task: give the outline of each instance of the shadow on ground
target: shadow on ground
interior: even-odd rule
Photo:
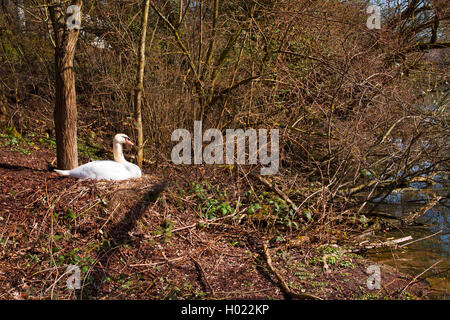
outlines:
[[[81,290],[77,290],[76,293],[77,299],[95,299],[101,293],[104,281],[108,276],[109,264],[112,259],[117,253],[121,246],[130,242],[133,240],[131,234],[137,223],[151,204],[156,202],[162,191],[166,188],[167,184],[166,182],[156,183],[147,193],[146,192],[123,217],[120,221],[108,229],[106,233],[109,237],[110,241],[105,243],[99,252],[100,252],[97,262],[92,273],[93,280]]]

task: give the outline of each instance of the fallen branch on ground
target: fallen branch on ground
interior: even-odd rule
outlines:
[[[261,182],[268,187],[274,191],[280,196],[290,205],[295,208],[296,208],[296,206],[292,200],[283,192],[275,185],[271,184],[269,181],[257,174],[251,174],[255,177]]]
[[[366,250],[370,249],[386,247],[397,247],[398,244],[413,239],[410,235],[406,237],[400,238],[379,243],[374,244],[370,244],[368,240],[364,241],[359,244],[360,248],[355,249],[351,250],[346,250],[343,252],[354,252],[352,253],[358,252],[362,250]],[[368,243],[367,245],[363,246],[364,243]]]
[[[274,267],[272,263],[272,260],[270,256],[268,248],[266,243],[263,243],[263,247],[264,255],[267,264],[269,268],[275,275],[279,281],[283,289],[286,293],[292,297],[302,299],[306,299],[323,300],[319,297],[311,294],[303,293],[298,293],[289,288],[289,287],[281,275]]]

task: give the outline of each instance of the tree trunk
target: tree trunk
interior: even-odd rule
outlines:
[[[66,11],[59,1],[49,1],[50,15],[53,27],[55,44],[55,54],[54,58],[55,66],[55,79],[56,97],[54,113],[55,130],[56,134],[57,164],[58,169],[72,169],[78,166],[77,137],[77,112],[75,82],[75,74],[73,68],[73,61],[79,30],[77,29],[69,29],[66,22]],[[71,1],[71,5],[76,5],[81,9],[82,1]]]
[[[143,79],[144,78],[145,60],[145,52],[146,34],[148,17],[149,7],[149,0],[143,0],[143,9],[141,23],[141,32],[140,43],[138,51],[138,60],[139,58],[137,73],[134,102],[135,106],[135,110],[137,135],[137,147],[138,151],[137,156],[137,164],[141,167],[143,163],[143,148],[144,140],[143,135],[142,112]]]

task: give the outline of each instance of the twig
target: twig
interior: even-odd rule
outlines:
[[[296,207],[293,201],[283,192],[275,185],[273,185],[268,181],[264,178],[257,174],[251,174],[255,177],[265,185],[276,192],[279,195],[289,204],[293,207],[296,208]]]
[[[400,294],[401,295],[403,295],[404,291],[421,276],[438,264],[442,262],[442,260],[440,260],[438,261],[424,271],[418,275],[410,282],[403,288]]]
[[[418,217],[424,214],[434,207],[435,205],[439,203],[439,201],[443,199],[443,197],[439,196],[432,199],[434,200],[430,202],[426,205],[422,207],[414,213],[410,215],[404,219],[404,223],[409,224],[413,223]]]
[[[101,233],[103,229],[109,221],[114,214],[117,209],[120,205],[120,203],[119,203],[112,212],[113,213],[109,214],[107,220],[105,222],[100,228],[98,232],[100,232]]]
[[[172,259],[171,260],[167,259],[166,261],[162,261],[153,263],[141,264],[134,264],[128,266],[132,267],[152,267],[163,264],[167,263],[171,264],[170,263],[178,261],[184,259],[186,259],[186,257],[182,256],[184,257],[180,257]]]
[[[298,293],[291,290],[281,275],[273,266],[272,262],[267,245],[267,243],[263,243],[263,250],[266,261],[267,264],[269,268],[275,275],[279,281],[284,291],[289,295],[296,298],[302,299],[306,299],[323,300],[319,297],[311,294],[303,293]]]
[[[442,233],[442,230],[439,231],[431,235],[418,239],[415,240],[399,246],[401,248],[405,246],[408,246],[410,244],[423,240],[430,238],[438,234]]]

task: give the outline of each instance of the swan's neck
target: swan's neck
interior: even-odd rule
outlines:
[[[122,144],[118,143],[114,143],[113,145],[113,149],[114,159],[115,161],[120,163],[125,164],[127,163],[126,159],[124,158]]]

